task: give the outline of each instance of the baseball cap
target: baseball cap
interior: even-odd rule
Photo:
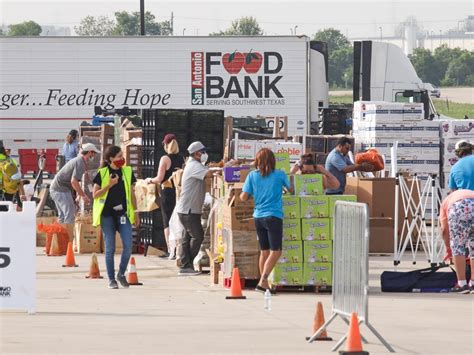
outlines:
[[[168,144],[174,140],[176,140],[176,136],[173,134],[170,133],[165,135],[163,140],[162,143],[164,144]]]
[[[74,137],[77,137],[78,133],[78,131],[74,129],[70,131],[69,134],[70,135]]]
[[[465,140],[461,140],[457,142],[456,142],[455,146],[455,150],[456,150],[460,149],[464,147],[468,147],[472,145],[469,141]]]
[[[92,151],[97,153],[99,154],[101,153],[100,150],[98,150],[94,144],[90,143],[87,143],[82,145],[81,150],[83,152],[88,152]]]
[[[187,150],[188,150],[189,153],[192,154],[201,150],[207,149],[206,148],[200,141],[196,141],[191,144],[190,145]]]

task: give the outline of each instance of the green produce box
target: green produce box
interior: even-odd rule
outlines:
[[[312,218],[325,217],[329,217],[329,207],[328,196],[321,195],[323,196],[304,196],[300,198],[300,212],[301,218]]]
[[[332,241],[304,241],[304,260],[306,263],[323,262],[333,262],[333,254]]]
[[[305,263],[304,266],[303,277],[304,285],[326,286],[332,285],[332,263]]]
[[[301,239],[301,220],[297,219],[284,219],[283,222],[283,240],[290,241],[300,241]]]
[[[271,283],[275,285],[303,285],[303,263],[288,263],[286,264],[276,264],[269,278]]]
[[[303,243],[301,240],[297,241],[285,241],[284,239],[282,249],[282,254],[279,260],[278,259],[278,263],[303,263]]]
[[[321,195],[324,193],[323,184],[323,178],[321,174],[306,174],[304,175],[294,175],[294,180],[295,194],[298,196],[304,196]]]
[[[276,162],[276,169],[278,169],[283,170],[286,174],[290,174],[290,157],[288,153],[274,153]]]
[[[319,240],[327,241],[332,239],[332,226],[331,219],[327,218],[316,218],[312,219],[301,219],[302,232],[301,237],[302,235],[302,240],[308,241]]]
[[[282,200],[283,206],[284,218],[287,219],[300,219],[300,198],[297,196],[283,196]]]
[[[358,202],[357,201],[357,196],[355,195],[328,195],[329,205],[329,216],[332,217],[334,216],[335,206],[335,202],[339,200],[344,201]]]

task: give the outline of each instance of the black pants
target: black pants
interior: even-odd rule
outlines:
[[[186,232],[178,248],[178,254],[180,258],[181,264],[181,269],[193,269],[193,261],[198,254],[200,250],[201,245],[204,239],[204,231],[201,224],[201,214],[178,214],[180,220]]]
[[[22,207],[22,202],[20,198],[19,192],[18,192],[15,194],[9,194],[5,192],[3,192],[3,200],[5,201],[16,202],[21,209]],[[7,210],[8,212],[8,207],[6,206],[0,206],[0,211],[6,212]],[[2,192],[0,192],[0,202],[2,199]]]

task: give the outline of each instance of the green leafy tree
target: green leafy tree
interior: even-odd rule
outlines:
[[[87,16],[81,20],[80,25],[74,27],[76,33],[80,36],[109,36],[114,35],[116,25],[114,20],[112,20],[105,16],[94,17],[92,16]]]
[[[258,36],[263,35],[263,29],[259,25],[256,18],[250,17],[244,17],[233,21],[230,28],[227,29],[227,30],[209,34],[212,36],[230,36],[234,35],[251,36]]]
[[[446,71],[445,78],[447,83],[453,83],[458,86],[461,85],[469,85],[472,78],[473,71],[474,65],[474,52],[470,52],[465,50],[460,55],[456,55],[454,59],[450,62]]]
[[[38,36],[41,34],[42,30],[41,26],[37,23],[33,21],[25,21],[25,22],[17,24],[11,25],[9,27],[8,35],[11,36]]]
[[[437,85],[439,85],[444,75],[444,71],[440,70],[441,65],[432,54],[430,50],[422,48],[416,48],[413,52],[409,57],[414,67],[416,72],[423,82],[431,83]]]
[[[329,82],[332,87],[342,87],[347,88],[352,86],[353,58],[353,48],[348,40],[339,30],[332,28],[321,30],[316,33],[313,38],[315,40],[325,42],[328,44],[329,62]]]
[[[339,30],[332,28],[321,30],[316,33],[313,38],[315,40],[325,42],[328,44],[328,49],[329,53],[344,48],[350,47],[351,45],[349,41]]]
[[[0,36],[4,36],[4,33],[2,28],[0,28]]]
[[[115,12],[116,22],[116,27],[114,31],[116,35],[133,36],[140,35],[140,13],[138,12],[128,13],[126,10],[121,12]],[[166,36],[171,35],[172,30],[170,21],[157,22],[154,15],[150,12],[147,11],[145,14],[145,31],[146,35],[159,35]]]

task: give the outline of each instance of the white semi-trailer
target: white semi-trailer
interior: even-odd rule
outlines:
[[[233,37],[10,37],[0,37],[0,139],[15,152],[19,148],[47,148],[60,147],[67,132],[84,121],[91,121],[95,105],[111,111],[126,106],[130,108],[205,109],[223,109],[228,116],[287,116],[289,134],[306,134],[311,118],[317,119],[319,108],[328,106],[327,50],[324,43],[311,41],[305,36]]]

